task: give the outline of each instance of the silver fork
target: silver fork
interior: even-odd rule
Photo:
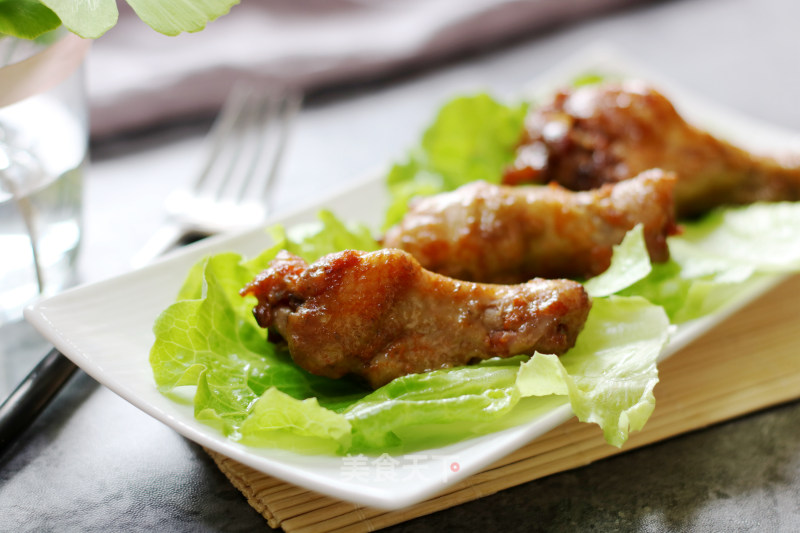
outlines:
[[[206,159],[196,179],[190,187],[177,190],[168,196],[165,202],[168,221],[132,259],[133,266],[141,266],[170,249],[190,235],[204,236],[254,227],[264,222],[271,211],[274,187],[293,119],[302,105],[302,96],[295,92],[284,90],[264,90],[252,84],[237,84],[230,93],[206,140],[209,144]]]

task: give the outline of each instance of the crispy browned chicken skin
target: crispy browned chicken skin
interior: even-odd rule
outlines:
[[[506,357],[536,351],[560,354],[572,347],[592,305],[582,286],[572,281],[536,279],[524,284],[509,286],[481,284],[459,281],[427,271],[408,253],[393,248],[373,252],[345,251],[329,255],[310,265],[300,258],[285,251],[280,252],[267,269],[243,289],[242,293],[257,296],[258,302],[253,313],[261,326],[271,328],[286,340],[290,354],[298,365],[315,374],[336,378],[351,374],[363,377],[372,387],[377,388],[399,376],[467,364],[492,357]]]
[[[647,169],[658,168],[676,172],[678,179],[675,189],[676,212],[679,218],[696,216],[720,205],[749,203],[760,201],[800,200],[800,168],[789,168],[770,158],[756,156],[716,138],[686,123],[667,99],[653,88],[641,82],[632,81],[619,84],[606,84],[558,92],[552,102],[533,111],[526,120],[525,130],[514,164],[505,174],[503,182],[508,184],[556,182],[572,190],[587,190],[608,183],[627,179]]]
[[[514,187],[493,185],[483,182],[471,183],[451,192],[415,200],[403,220],[386,232],[383,243],[385,247],[402,249],[412,254],[424,268],[455,278],[481,282],[518,283],[536,277],[557,278],[561,277],[586,278],[602,273],[610,264],[613,246],[620,243],[628,230],[641,222],[650,255],[654,261],[665,261],[669,256],[665,237],[675,232],[673,199],[674,175],[655,169],[643,173],[633,179],[585,192],[572,192],[556,185],[540,187]]]

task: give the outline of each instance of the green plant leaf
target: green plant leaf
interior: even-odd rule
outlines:
[[[183,32],[196,32],[204,29],[208,22],[228,13],[232,6],[238,4],[240,0],[126,0],[140,18],[153,29],[163,34],[173,36]],[[53,11],[70,31],[84,38],[98,38],[115,25],[118,19],[117,0],[40,0]]]
[[[0,0],[0,33],[24,39],[33,39],[60,26],[62,21],[51,9],[36,0]]]
[[[54,11],[70,31],[84,38],[93,39],[101,36],[118,22],[118,13],[116,0],[41,0],[42,3]]]
[[[126,0],[143,21],[160,33],[173,36],[183,32],[196,32],[204,29],[208,22],[228,13],[231,7],[239,3],[239,0]]]

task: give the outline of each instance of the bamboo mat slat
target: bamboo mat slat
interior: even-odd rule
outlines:
[[[598,460],[771,406],[800,398],[800,303],[800,275],[789,279],[661,364],[660,381],[655,391],[658,406],[643,431],[633,434],[621,450],[607,445],[597,427],[573,419],[433,498],[402,510],[386,511],[362,507],[302,489],[259,472],[212,451],[208,451],[220,469],[266,519],[271,527],[281,527],[288,533],[321,533],[329,531],[365,532],[373,531],[496,493],[501,490],[552,474],[586,465]]]

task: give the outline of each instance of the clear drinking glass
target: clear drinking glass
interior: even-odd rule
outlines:
[[[52,294],[75,282],[76,260],[81,235],[82,182],[87,159],[88,123],[86,95],[82,65],[88,43],[67,32],[61,32],[33,41],[2,37],[0,45],[0,325],[19,320],[24,307],[40,296]]]

